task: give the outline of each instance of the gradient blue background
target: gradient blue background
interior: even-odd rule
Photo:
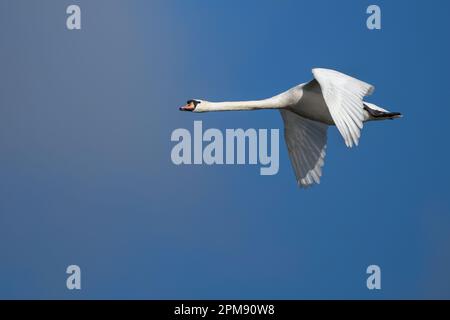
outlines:
[[[291,299],[310,298],[450,298],[450,216],[448,119],[450,115],[448,100],[449,51],[448,1],[24,1],[1,0],[0,11],[0,298],[150,298],[210,299],[215,298]],[[378,89],[369,100],[405,115],[402,120],[366,124],[359,147],[348,151],[335,128],[330,129],[328,151],[322,184],[306,191],[298,189],[283,141],[280,140],[280,173],[270,177],[259,176],[259,166],[174,166],[170,159],[170,133],[177,128],[192,128],[194,120],[203,120],[204,128],[283,128],[278,111],[205,114],[180,113],[177,108],[190,97],[214,100],[254,99],[269,96],[311,79],[310,68],[319,66],[338,69],[374,84]],[[366,27],[366,7],[374,2],[382,7],[382,31],[369,31]],[[82,11],[82,31],[67,31],[65,9],[70,4],[79,4]],[[369,291],[366,287],[366,266],[377,263],[382,269],[382,291]],[[66,266],[76,264],[82,268],[82,291],[66,290]]]

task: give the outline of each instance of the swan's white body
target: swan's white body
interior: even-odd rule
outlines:
[[[335,124],[344,139],[347,146],[359,145],[360,131],[363,127],[363,121],[390,119],[400,117],[400,113],[392,113],[375,105],[363,101],[364,97],[371,94],[374,89],[372,85],[333,70],[325,69],[313,69],[314,79],[307,83],[301,84],[271,98],[253,101],[223,102],[211,102],[203,100],[191,100],[197,103],[194,107],[185,106],[181,109],[196,112],[251,110],[270,109],[279,109],[285,125],[285,138],[291,160],[300,187],[307,187],[315,183],[320,183],[327,141],[327,127]]]

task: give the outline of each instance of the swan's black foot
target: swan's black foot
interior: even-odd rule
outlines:
[[[402,116],[402,114],[398,112],[385,112],[369,108],[367,105],[364,105],[364,108],[372,117],[377,118],[387,118],[393,120],[391,119],[397,118]]]

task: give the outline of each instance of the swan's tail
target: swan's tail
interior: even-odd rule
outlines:
[[[391,112],[375,105],[371,103],[365,102],[364,103],[364,108],[367,112],[369,117],[367,120],[378,120],[393,119],[402,117],[402,114],[398,112]]]

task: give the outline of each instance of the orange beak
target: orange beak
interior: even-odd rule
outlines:
[[[186,104],[186,105],[179,108],[180,111],[193,111],[195,108],[194,104],[190,103],[192,104]]]

